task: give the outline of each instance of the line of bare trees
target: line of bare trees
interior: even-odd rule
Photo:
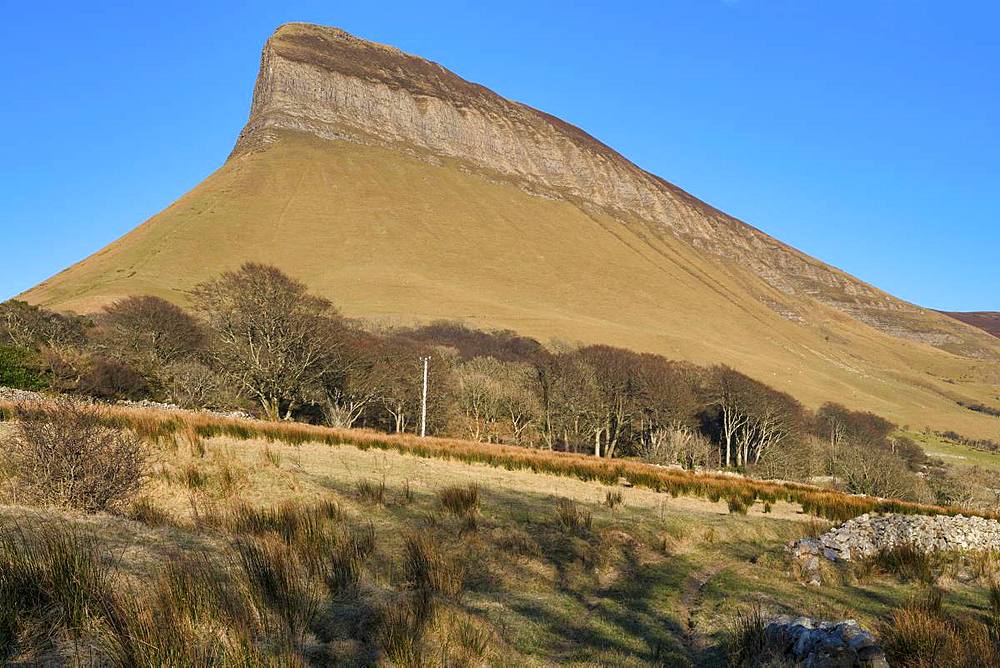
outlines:
[[[478,331],[452,322],[378,332],[342,317],[329,301],[310,294],[306,286],[271,266],[248,264],[197,286],[190,295],[191,312],[155,296],[127,297],[90,319],[64,316],[14,301],[0,305],[0,380],[7,368],[31,358],[31,371],[58,392],[74,392],[106,398],[159,399],[189,407],[254,410],[266,419],[298,419],[342,427],[364,427],[399,433],[416,431],[420,407],[420,357],[432,357],[428,433],[562,450],[589,452],[600,457],[639,456],[664,463],[758,469],[786,478],[837,472],[855,449],[878,449],[905,463],[887,440],[894,426],[879,417],[830,404],[814,414],[788,395],[723,365],[707,368],[605,345],[549,347],[509,331]]]

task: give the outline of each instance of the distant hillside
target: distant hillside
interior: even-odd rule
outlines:
[[[1000,337],[1000,312],[942,312],[944,314],[983,330],[997,337]]]
[[[995,420],[960,408],[956,402],[982,403],[995,396],[1000,382],[1000,341],[941,314],[909,304],[794,249],[643,170],[578,128],[462,79],[437,64],[327,28],[294,23],[279,28],[265,45],[249,120],[226,163],[192,191],[123,238],[24,294],[27,301],[61,309],[92,311],[126,294],[151,293],[183,303],[194,284],[249,260],[274,263],[335,302],[348,316],[399,324],[454,318],[475,326],[508,328],[547,341],[602,342],[706,364],[727,363],[814,406],[829,399],[880,413],[900,423],[952,430],[975,437],[997,437]]]

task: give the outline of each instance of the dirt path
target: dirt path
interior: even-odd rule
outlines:
[[[702,591],[709,581],[725,570],[728,566],[721,564],[716,564],[696,572],[687,578],[682,587],[681,603],[682,607],[682,617],[685,622],[685,633],[683,641],[689,655],[695,665],[702,665],[706,652],[711,646],[709,638],[698,629],[696,617],[702,605]]]

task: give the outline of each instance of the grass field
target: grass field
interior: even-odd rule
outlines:
[[[947,464],[955,466],[975,466],[994,471],[1000,471],[1000,454],[978,450],[931,433],[923,432],[903,432],[903,434],[917,442],[929,456],[940,459]]]
[[[275,635],[288,616],[274,603],[253,603],[259,619],[242,631],[267,658],[252,665],[423,665],[574,666],[725,665],[724,642],[734,615],[756,603],[769,615],[786,614],[836,619],[855,618],[874,630],[893,608],[917,593],[922,586],[884,573],[827,567],[824,587],[802,585],[784,547],[788,541],[824,530],[828,523],[802,513],[798,505],[778,500],[767,513],[759,502],[744,515],[730,512],[726,502],[531,471],[352,445],[223,436],[203,437],[192,431],[178,431],[154,439],[152,474],[139,500],[121,517],[24,508],[13,497],[0,510],[5,538],[17,528],[51,527],[93,543],[116,588],[140,599],[179,564],[187,568],[205,558],[231,571],[246,568],[226,555],[244,555],[248,545],[270,550],[301,550],[304,564],[313,553],[309,537],[329,530],[336,536],[371,535],[371,548],[347,575],[352,585],[301,585],[316,596],[293,635]],[[986,607],[988,571],[978,561],[944,567],[938,581],[950,607],[977,616]],[[415,544],[429,563],[435,604],[426,623],[393,616],[423,591],[414,579],[413,553]],[[83,646],[103,647],[96,621],[77,637],[16,659],[59,662]],[[200,609],[189,621],[196,629],[192,647],[217,633],[221,613]],[[462,501],[472,484],[475,502]],[[227,594],[240,601],[242,588]],[[337,538],[329,549],[340,555]],[[402,631],[416,643],[399,640]]]

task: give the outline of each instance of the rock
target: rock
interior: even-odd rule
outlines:
[[[783,658],[797,665],[813,668],[852,668],[856,666],[870,666],[876,668],[887,666],[884,654],[872,635],[861,627],[855,620],[846,620],[838,622],[818,621],[806,617],[792,618],[782,615],[766,625],[764,633],[771,650]]]

